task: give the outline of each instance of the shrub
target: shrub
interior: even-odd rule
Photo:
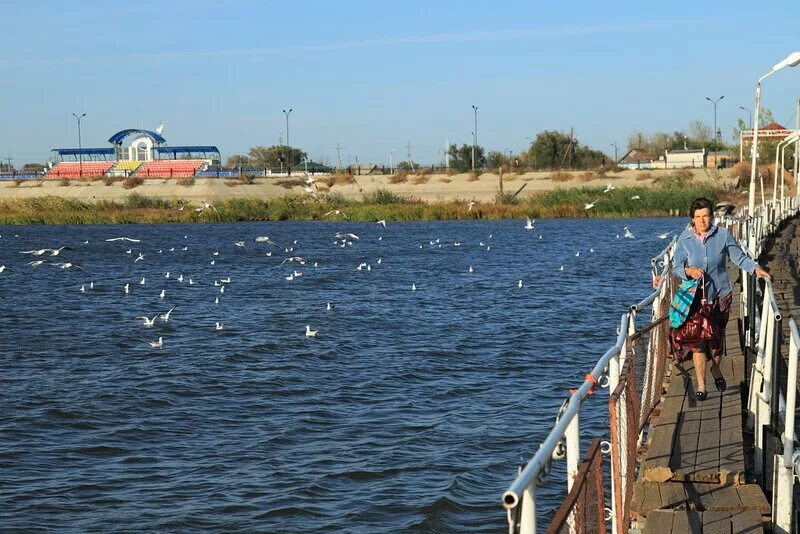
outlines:
[[[445,183],[451,183],[452,181],[452,179],[445,177],[441,177],[437,180],[440,182]]]
[[[578,180],[582,182],[588,182],[594,179],[594,173],[590,171],[587,171],[582,173],[577,176]]]
[[[429,181],[429,176],[423,175],[418,175],[413,179],[413,183],[416,185],[428,183]]]
[[[16,177],[13,181],[15,185],[15,187],[19,187],[22,184],[24,180],[17,178]]]
[[[636,181],[644,181],[651,180],[653,176],[652,177],[652,173],[648,172],[641,172],[636,175]]]
[[[192,186],[196,183],[194,177],[188,177],[184,178],[178,179],[176,183],[181,186]]]
[[[251,175],[240,175],[238,179],[240,184],[251,185],[255,183],[255,177]]]
[[[403,171],[399,171],[393,175],[388,178],[388,182],[391,184],[404,183],[408,181],[408,176],[407,172]]]
[[[130,176],[124,180],[122,184],[125,189],[131,189],[135,188],[144,183],[144,178],[137,176]]]
[[[565,182],[569,181],[573,178],[571,174],[566,172],[556,171],[549,174],[549,179],[554,182]]]
[[[284,180],[280,180],[275,182],[275,184],[283,187],[287,189],[291,189],[292,187],[304,185],[304,181],[299,179],[286,179]],[[238,185],[238,182],[232,182],[236,185]]]
[[[424,176],[428,175],[432,173],[432,170],[428,167],[422,167],[415,173],[419,176]]]
[[[450,169],[445,173],[449,176],[453,176],[460,173],[458,171],[453,169]]]
[[[396,204],[413,204],[417,202],[412,199],[392,192],[385,189],[377,189],[377,190],[370,192],[364,194],[363,204],[389,205]]]
[[[355,183],[355,180],[351,174],[347,173],[340,173],[332,176],[333,180],[333,185],[347,185]]]
[[[478,171],[473,171],[469,173],[469,175],[466,181],[472,182],[474,181],[478,181],[480,175]]]
[[[112,176],[104,176],[103,181],[106,186],[110,186],[114,184],[114,183],[118,181],[118,179]]]
[[[59,180],[59,186],[64,187],[68,186],[70,185],[70,181],[68,178],[64,177]]]

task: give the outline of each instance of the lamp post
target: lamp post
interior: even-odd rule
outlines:
[[[618,145],[616,141],[610,144],[614,147],[614,164],[616,165],[618,161]]]
[[[394,148],[392,148],[390,152],[389,157],[390,173],[394,174],[393,161],[393,155],[396,149]]]
[[[742,106],[739,106],[739,109],[743,110],[748,112],[749,116],[749,127],[751,130],[753,126],[752,117],[752,111],[749,109]]]
[[[289,139],[289,115],[293,109],[289,107],[288,111],[284,108],[283,112],[286,118],[286,156],[287,172],[287,176],[291,176],[291,161],[290,163],[291,149]]]
[[[795,51],[786,57],[785,59],[773,66],[769,72],[758,79],[755,91],[755,115],[753,125],[753,136],[751,158],[751,177],[749,187],[748,212],[748,217],[753,217],[755,208],[755,182],[757,170],[757,157],[758,153],[757,148],[759,119],[761,95],[761,85],[763,80],[780,70],[788,66],[793,67],[800,64],[800,51]],[[755,224],[751,224],[748,239],[748,246],[751,251],[755,251],[756,247]]]
[[[724,97],[724,95],[716,99],[712,99],[708,97],[705,97],[708,101],[712,103],[714,108],[714,162],[715,168],[718,167],[717,157],[718,147],[718,136],[719,138],[717,127],[717,105]]]
[[[474,112],[474,127],[473,136],[472,159],[472,170],[474,171],[476,168],[476,157],[477,135],[477,113],[478,107],[472,104],[472,108]]]
[[[79,176],[83,177],[82,176],[82,152],[81,129],[81,120],[86,114],[85,112],[79,116],[74,113],[72,115],[76,118],[77,122],[78,133],[79,149]]]

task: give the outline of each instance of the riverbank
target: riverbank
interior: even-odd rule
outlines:
[[[685,211],[694,198],[704,196],[716,201],[723,197],[730,200],[732,195],[719,180],[698,179],[685,172],[660,175],[647,184],[634,180],[632,186],[623,180],[606,178],[604,185],[550,181],[548,190],[519,191],[522,186],[533,182],[505,181],[502,196],[498,185],[491,196],[476,194],[474,186],[425,199],[418,195],[404,195],[389,187],[365,187],[364,181],[356,179],[357,184],[326,184],[319,180],[312,196],[297,185],[287,189],[275,184],[254,184],[226,185],[226,181],[209,179],[186,185],[152,180],[129,190],[117,184],[107,186],[101,182],[83,182],[60,186],[53,182],[26,183],[0,189],[0,224],[10,225],[33,224],[99,224],[317,220],[389,221],[526,218],[647,217],[676,215]],[[239,192],[239,196],[202,194],[221,187]],[[282,195],[264,195],[265,187],[280,187]],[[247,196],[241,193],[254,186],[262,190],[260,196],[251,190]],[[361,186],[361,190],[353,193],[351,188]],[[107,190],[106,195],[89,194]],[[481,182],[480,178],[466,183]]]

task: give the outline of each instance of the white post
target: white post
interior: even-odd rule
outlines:
[[[522,496],[520,519],[520,534],[536,534],[536,515],[535,492],[535,483],[532,483],[524,489]]]
[[[565,433],[566,443],[567,482],[567,493],[571,490],[577,473],[580,461],[580,439],[579,416],[579,412],[576,412],[574,416],[568,425]]]
[[[800,338],[795,321],[791,318],[790,323],[789,363],[788,365],[786,411],[784,430],[782,438],[783,444],[783,453],[782,457],[776,455],[775,468],[775,479],[773,491],[773,531],[787,534],[792,531],[794,467],[793,457],[797,375],[798,369],[798,339]]]

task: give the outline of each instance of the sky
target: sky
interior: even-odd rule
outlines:
[[[168,145],[217,145],[224,160],[257,145],[273,145],[286,138],[285,109],[289,110],[289,142],[317,161],[337,164],[337,143],[342,162],[387,164],[405,159],[408,144],[415,163],[440,162],[446,143],[471,144],[477,105],[478,143],[488,150],[520,152],[541,130],[573,130],[580,143],[613,155],[615,141],[623,149],[630,133],[686,130],[694,119],[713,125],[714,107],[705,99],[724,96],[717,106],[717,124],[728,141],[738,118],[750,121],[746,108],[753,109],[755,82],[775,64],[800,47],[800,3],[788,0],[769,2],[709,1],[705,2],[487,1],[255,1],[245,0],[29,2],[2,0],[0,55],[0,158],[12,157],[15,166],[48,160],[52,148],[78,146],[76,114],[87,113],[81,122],[82,147],[108,147],[109,136],[125,128],[155,129],[162,121]],[[800,85],[800,67],[783,70],[764,81],[762,103],[783,124],[793,128]]]

